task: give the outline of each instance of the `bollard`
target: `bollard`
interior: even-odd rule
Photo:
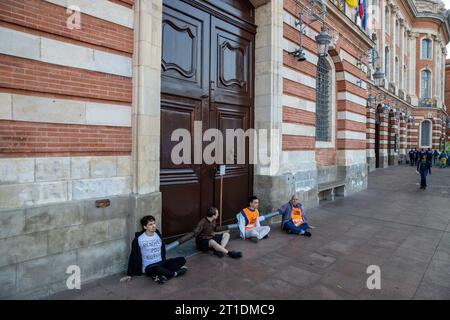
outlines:
[[[280,214],[278,211],[275,211],[259,217],[259,221],[261,222],[274,217]],[[169,251],[179,246],[180,244],[180,242],[179,241],[175,241],[166,245],[166,251]],[[232,230],[237,229],[239,228],[238,224],[230,224],[232,225],[228,225],[228,230]]]

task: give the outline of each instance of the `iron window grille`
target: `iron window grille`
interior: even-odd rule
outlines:
[[[330,128],[331,120],[331,94],[332,96],[331,87],[331,69],[328,63],[324,57],[320,57],[318,61],[317,70],[316,98],[316,140],[318,141],[327,142],[331,141],[331,132]]]

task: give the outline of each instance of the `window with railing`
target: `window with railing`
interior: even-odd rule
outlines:
[[[421,72],[421,93],[420,106],[423,107],[431,107],[433,106],[433,102],[431,98],[431,71],[429,70],[424,70],[422,71]]]
[[[426,120],[421,123],[421,140],[420,145],[423,147],[427,147],[431,146],[431,122],[428,120]]]
[[[331,98],[330,100],[331,92],[331,69],[328,63],[324,57],[320,57],[318,63],[317,67],[316,98],[316,137],[317,141],[327,142],[331,140]]]
[[[432,59],[432,41],[429,39],[423,39],[421,42],[421,59]]]

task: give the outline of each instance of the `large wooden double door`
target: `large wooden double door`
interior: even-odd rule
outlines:
[[[254,10],[248,1],[224,0],[163,0],[162,38],[161,137],[160,164],[160,189],[162,193],[162,227],[165,240],[168,241],[192,230],[200,218],[205,215],[208,207],[213,206],[219,207],[220,181],[216,164],[206,164],[201,158],[201,164],[195,164],[194,143],[207,129],[217,128],[222,131],[225,139],[225,129],[240,129],[246,130],[253,127],[254,98],[254,37],[256,30],[252,22]],[[239,165],[228,165],[224,182],[223,205],[223,218],[225,222],[233,220],[236,213],[246,205],[247,197],[252,193],[253,183],[253,166],[248,163],[248,141],[246,147],[247,163]],[[175,129],[185,129],[191,133],[191,164],[174,164],[171,158],[172,148],[180,142],[170,140]],[[201,130],[194,131],[195,121],[201,121]],[[202,152],[212,142],[202,142]]]

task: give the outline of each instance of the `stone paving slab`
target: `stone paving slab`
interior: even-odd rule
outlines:
[[[225,300],[248,299],[426,299],[450,299],[450,170],[435,169],[429,179],[429,187],[425,192],[419,189],[418,181],[419,177],[410,166],[402,166],[379,170],[369,175],[369,189],[348,198],[339,198],[334,202],[309,211],[310,223],[315,226],[311,239],[282,233],[278,225],[272,225],[271,237],[256,244],[249,241],[233,240],[229,245],[231,249],[243,251],[244,258],[240,260],[233,260],[227,257],[220,259],[212,255],[203,253],[191,255],[193,248],[191,243],[173,253],[187,255],[189,271],[185,276],[172,280],[160,286],[145,277],[136,277],[129,283],[119,283],[120,275],[113,276],[85,285],[78,291],[67,291],[54,295],[49,299],[216,299]],[[378,265],[381,269],[381,290],[369,290],[366,286],[368,275],[366,271],[369,265]]]

